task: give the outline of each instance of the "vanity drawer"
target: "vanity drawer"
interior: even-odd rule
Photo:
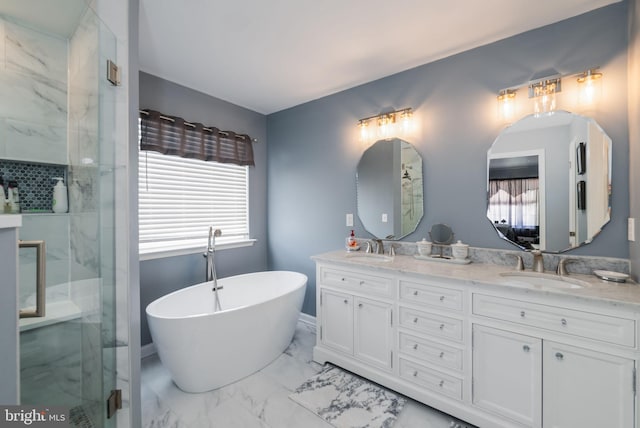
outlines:
[[[458,378],[451,376],[402,358],[399,358],[399,371],[400,377],[410,382],[431,390],[459,400],[462,400],[462,380]]]
[[[425,362],[455,370],[461,371],[463,362],[463,350],[450,346],[438,343],[403,332],[399,333],[399,351],[402,353]]]
[[[462,311],[463,305],[463,293],[459,290],[445,288],[434,285],[407,281],[400,281],[400,299],[408,303],[412,303],[431,306],[451,310]]]
[[[341,288],[348,288],[355,291],[371,292],[386,296],[390,296],[392,292],[393,279],[382,277],[346,270],[322,267],[320,270],[320,280],[323,285],[333,286]]]
[[[429,334],[435,337],[460,341],[462,340],[463,323],[462,320],[449,317],[438,314],[424,312],[401,306],[399,310],[400,314],[399,319],[400,326],[414,330],[421,333]]]
[[[478,294],[473,294],[473,313],[493,318],[574,335],[610,343],[632,347],[635,346],[635,320],[581,311],[534,303],[524,302],[516,300]]]

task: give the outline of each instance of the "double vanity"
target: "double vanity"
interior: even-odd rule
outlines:
[[[638,326],[640,318],[640,289],[636,283],[608,283],[592,275],[570,273],[566,276],[514,270],[515,266],[481,263],[463,265],[425,262],[410,255],[385,256],[337,251],[312,257],[316,263],[317,344],[314,349],[314,359],[320,363],[330,362],[428,405],[481,427],[631,428],[638,426],[636,390],[638,385],[636,370],[640,361]]]

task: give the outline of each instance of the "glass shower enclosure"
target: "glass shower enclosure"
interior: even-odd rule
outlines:
[[[0,170],[6,198],[10,182],[12,187],[12,202],[3,204],[2,209],[23,214],[23,226],[19,229],[20,399],[22,405],[56,406],[68,408],[72,427],[114,427],[115,419],[107,414],[107,401],[115,395],[115,209],[114,162],[115,89],[107,78],[107,60],[115,60],[117,39],[84,0],[45,1],[39,0],[3,0],[0,4]],[[52,212],[54,177],[62,177],[67,188],[68,212]]]

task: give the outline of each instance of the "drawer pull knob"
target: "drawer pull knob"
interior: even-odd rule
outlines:
[[[417,317],[413,319],[413,323],[416,324],[418,323],[418,318]]]
[[[363,281],[362,279],[360,282],[360,285],[364,285],[365,283],[364,279]]]
[[[360,302],[358,305],[359,308],[362,308],[363,306],[362,302],[361,304]]]
[[[419,290],[415,290],[413,293],[414,296],[417,296],[419,292],[417,291]]]
[[[439,383],[439,387],[441,387],[442,388],[444,384],[444,382],[442,379]]]
[[[343,281],[345,281],[347,280],[343,277],[342,276],[341,281],[345,282]]]
[[[347,304],[348,304],[348,300],[346,299],[344,299],[344,303]]]
[[[523,319],[525,316],[525,311],[521,311],[520,314],[520,315]]]
[[[413,347],[414,350],[417,350],[418,348],[418,344],[414,344]]]
[[[418,376],[418,372],[416,371],[413,372],[413,377],[417,377]]]
[[[442,330],[444,330],[445,324],[440,324],[440,325],[439,329]]]
[[[443,359],[442,358],[444,357],[445,353],[443,352],[441,352],[439,356],[439,358]]]
[[[530,349],[529,345],[523,345],[523,351],[525,352],[529,352],[530,350]]]
[[[568,325],[567,324],[567,320],[563,318],[561,320],[561,324],[564,326]]]
[[[558,352],[555,355],[556,358],[561,361],[564,357],[562,353]]]
[[[444,301],[445,297],[446,296],[440,296],[440,299],[439,299],[442,303]]]

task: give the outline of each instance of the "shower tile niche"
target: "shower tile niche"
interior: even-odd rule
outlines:
[[[67,168],[61,165],[51,165],[12,161],[0,160],[0,175],[3,176],[5,196],[9,180],[17,180],[20,199],[21,212],[25,213],[34,212],[52,212],[53,190],[54,181],[52,177],[60,177],[64,178],[66,184]]]

